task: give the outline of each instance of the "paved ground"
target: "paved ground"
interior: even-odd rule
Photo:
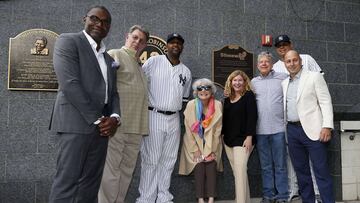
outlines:
[[[230,200],[218,200],[220,201],[215,201],[215,203],[235,203],[234,201]],[[251,203],[260,203],[261,199],[262,198],[252,198],[251,201]],[[360,201],[358,200],[354,201],[350,201],[338,202],[335,203],[360,203]],[[296,200],[294,201],[290,202],[292,203],[302,203],[302,201],[300,200]]]
[[[224,201],[226,200],[223,200],[219,201],[215,201],[215,203],[234,203],[236,202],[230,200],[226,201],[228,200]],[[251,201],[251,203],[260,203],[261,199],[262,198],[252,198]],[[360,201],[346,201],[344,202],[335,202],[338,203],[360,203]],[[302,203],[302,201],[300,200],[296,200],[294,201],[290,202],[292,203]]]

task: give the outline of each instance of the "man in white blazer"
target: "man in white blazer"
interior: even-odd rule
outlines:
[[[285,65],[290,74],[289,77],[282,82],[284,97],[284,112],[287,123],[288,142],[289,148],[289,154],[293,164],[297,177],[302,200],[303,203],[315,203],[315,197],[309,163],[309,157],[313,164],[313,168],[315,173],[316,181],[318,185],[321,197],[323,203],[335,203],[332,188],[332,181],[327,164],[327,153],[326,144],[331,138],[331,131],[333,128],[333,114],[331,98],[327,85],[321,73],[307,71],[302,65],[301,59],[297,51],[292,50],[287,52],[284,59]]]

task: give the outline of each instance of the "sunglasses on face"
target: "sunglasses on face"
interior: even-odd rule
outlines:
[[[211,90],[211,86],[207,85],[206,86],[202,85],[203,86],[198,86],[197,89],[199,91],[203,91],[203,90],[207,91]]]

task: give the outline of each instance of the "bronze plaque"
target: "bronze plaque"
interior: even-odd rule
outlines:
[[[212,57],[212,80],[218,85],[224,88],[224,86],[228,76],[235,70],[242,70],[248,75],[250,79],[253,77],[253,54],[245,50],[237,45],[228,45],[218,50],[213,50]]]
[[[30,29],[19,34],[14,38],[10,38],[9,47],[8,76],[8,90],[29,90],[52,91],[57,91],[58,87],[57,79],[54,71],[52,57],[53,59],[53,54],[54,44],[58,35],[54,32],[43,29]]]
[[[152,56],[159,55],[163,55],[167,53],[166,41],[158,37],[151,35],[150,36],[147,42],[147,46],[141,51],[140,56],[141,65],[145,63],[147,59],[151,57]]]

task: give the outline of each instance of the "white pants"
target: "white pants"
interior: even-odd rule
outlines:
[[[236,147],[229,147],[225,145],[225,150],[231,166],[232,168],[235,179],[235,185],[236,203],[249,203],[251,202],[250,197],[250,192],[248,180],[247,169],[247,165],[249,157],[251,153],[251,151],[248,153],[246,152],[246,148],[240,146]]]
[[[180,140],[180,122],[179,113],[171,115],[165,115],[157,112],[149,111],[149,136],[145,136],[141,145],[141,174],[139,188],[140,197],[137,198],[136,203],[165,203],[172,202],[173,196],[169,191],[172,173],[176,162]]]

